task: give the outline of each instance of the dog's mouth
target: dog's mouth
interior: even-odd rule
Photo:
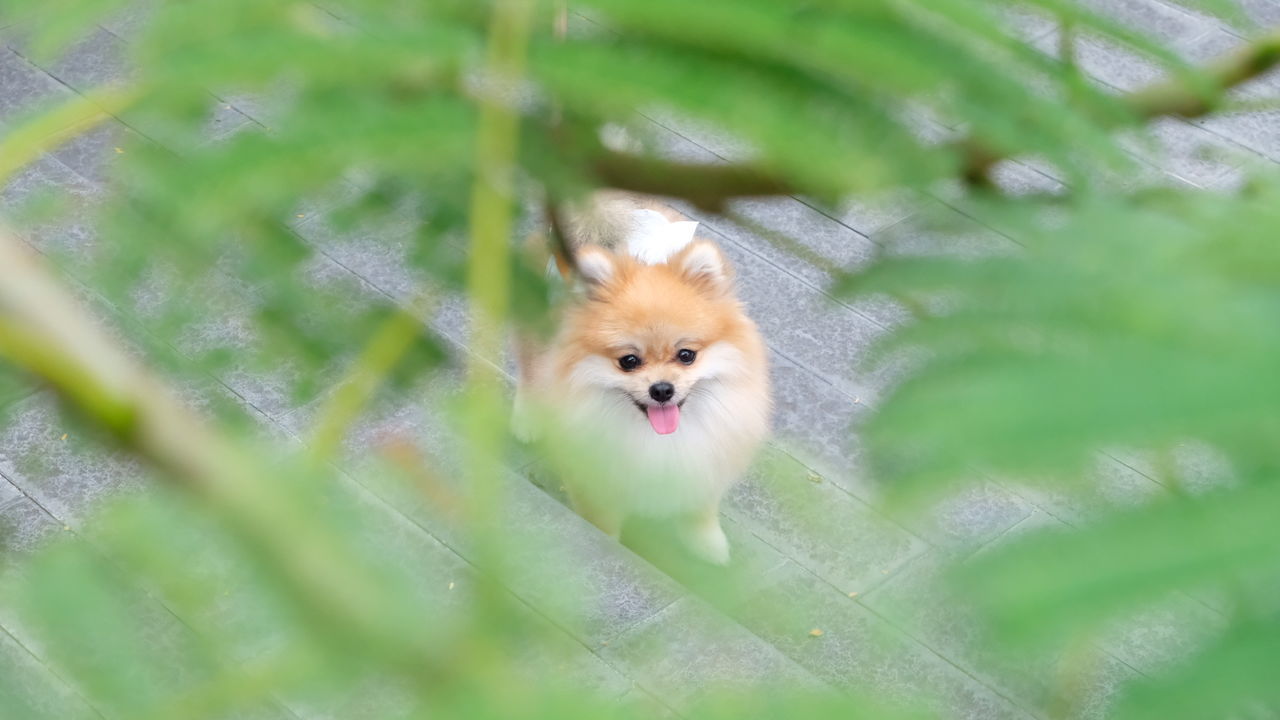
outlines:
[[[675,403],[656,405],[649,405],[633,399],[632,401],[646,418],[655,432],[661,435],[674,433],[678,428],[681,412],[687,397]]]
[[[647,414],[650,409],[656,407],[669,407],[673,406],[681,409],[687,400],[687,397],[675,403],[670,403],[666,405],[651,405],[632,399],[633,404],[637,407],[642,414]],[[629,393],[627,398],[630,398]]]

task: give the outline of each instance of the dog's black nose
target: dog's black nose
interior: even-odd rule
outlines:
[[[664,402],[668,401],[674,396],[675,388],[671,383],[663,381],[654,384],[650,386],[649,393],[652,399],[659,402]]]

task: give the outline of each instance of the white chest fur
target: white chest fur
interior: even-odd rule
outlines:
[[[644,415],[630,399],[619,393],[592,387],[578,387],[564,403],[568,430],[592,447],[602,450],[596,456],[607,459],[604,466],[579,478],[577,489],[610,503],[629,514],[664,516],[693,512],[713,505],[742,474],[768,429],[768,396],[744,383],[708,379],[694,388],[684,406],[678,431],[665,436],[655,432]]]

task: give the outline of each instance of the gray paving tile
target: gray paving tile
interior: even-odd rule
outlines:
[[[1197,125],[1275,161],[1280,161],[1280,110],[1253,110],[1216,113],[1193,121]],[[1243,42],[1240,38],[1219,28],[1204,35],[1188,46],[1187,53],[1194,62],[1205,62],[1237,47]],[[1280,68],[1238,86],[1228,93],[1228,99],[1252,103],[1280,98]]]
[[[634,688],[619,698],[618,705],[624,717],[651,718],[658,720],[674,720],[678,717],[672,710],[653,695],[639,688]]]
[[[465,297],[457,293],[448,293],[436,297],[436,304],[428,321],[431,327],[446,337],[464,346],[468,344],[470,335],[469,308]],[[514,376],[514,365],[510,362],[503,362],[501,358],[486,358],[509,377]]]
[[[412,387],[393,391],[385,390],[374,398],[348,430],[341,447],[331,451],[339,465],[361,476],[366,468],[375,469],[380,459],[378,452],[393,443],[408,442],[430,459],[444,478],[452,482],[462,471],[457,432],[449,415],[450,405],[460,397],[465,380],[463,373],[453,365],[424,373]],[[290,412],[277,416],[277,420],[287,431],[307,442],[327,407],[332,392],[327,393]]]
[[[1029,534],[1045,530],[1062,530],[1067,527],[1066,523],[1043,509],[1033,506],[1027,516],[990,542],[981,547],[974,553],[974,557],[996,550]]]
[[[334,209],[345,207],[359,198],[364,191],[361,182],[348,178],[343,178],[322,191],[304,199],[291,215],[285,218],[285,223],[305,237],[313,234],[317,235],[317,241],[340,232],[327,223],[327,218]]]
[[[131,110],[123,111],[119,117],[127,125],[141,135],[176,154],[184,156],[199,152],[209,145],[224,141],[240,132],[261,129],[259,125],[239,111],[211,95],[207,95],[204,115],[199,123],[189,123],[185,120],[176,122],[169,118]]]
[[[8,180],[6,184],[0,187],[0,203],[9,214],[21,208],[22,204],[31,202],[39,198],[42,193],[49,193],[57,191],[67,191],[78,196],[95,196],[100,192],[88,182],[59,161],[45,155],[26,165]]]
[[[1147,162],[1144,158],[1123,152],[1112,164],[1095,166],[1085,180],[1091,188],[1103,192],[1119,192],[1130,193],[1148,189],[1161,188],[1195,189],[1194,185],[1176,176],[1164,172]],[[1020,161],[1037,172],[1066,184],[1072,180],[1058,167],[1040,156],[1019,157]]]
[[[617,701],[628,693],[636,691],[635,684],[631,679],[596,655],[566,638],[563,643],[543,643],[529,652],[521,669],[529,682],[545,688],[567,688],[579,697],[602,702]]]
[[[829,482],[816,482],[809,470],[784,454],[771,450],[766,452],[744,481],[730,491],[725,503],[725,513],[799,564],[845,592],[866,590],[883,581],[929,547],[926,543]]]
[[[354,343],[320,359],[302,347],[290,347],[292,355],[282,360],[278,355],[268,358],[259,353],[271,332],[260,325],[258,316],[271,298],[261,285],[252,285],[215,269],[202,278],[158,278],[154,284],[140,284],[127,310],[136,314],[146,327],[173,344],[176,350],[206,368],[254,407],[271,417],[278,417],[311,401],[338,379],[356,349]],[[303,293],[314,293],[307,302],[325,302],[327,310],[349,320],[362,317],[386,299],[345,269],[321,254],[294,269]],[[175,292],[175,282],[182,282],[182,292]]]
[[[746,689],[764,689],[776,685],[794,689],[809,687],[821,693],[823,684],[770,645],[695,599],[686,598],[670,606],[654,617],[612,641],[599,654],[615,666],[629,668],[642,688],[660,698],[678,712],[685,713],[717,691],[742,691]]]
[[[598,647],[665,608],[686,594],[676,584],[522,478],[515,478],[506,487],[504,520],[512,541],[506,546],[511,590],[590,647]]]
[[[1125,684],[1137,677],[1132,669],[1101,649],[1089,648],[1067,657],[1063,651],[1016,652],[1008,648],[998,650],[987,636],[972,609],[941,580],[941,571],[945,566],[938,556],[921,559],[887,583],[858,598],[861,603],[999,693],[1039,716],[1057,712],[1066,717],[1106,718],[1110,706]]]
[[[250,118],[268,130],[282,122],[293,99],[293,93],[289,87],[279,85],[269,90],[257,93],[218,94],[224,104],[232,106],[236,111]]]
[[[1065,189],[1060,182],[1029,167],[1014,160],[1008,160],[997,164],[992,168],[991,179],[1003,193],[1012,197],[1023,197],[1031,195],[1057,194]]]
[[[1157,673],[1171,668],[1211,642],[1225,627],[1224,616],[1210,605],[1184,594],[1176,594],[1150,606],[1136,610],[1109,623],[1097,633],[1097,646],[1141,673]],[[1071,530],[1066,523],[1041,510],[1036,510],[1021,523],[994,542],[982,548],[980,554],[997,551],[1016,542],[1027,535],[1042,532],[1063,532]]]
[[[1078,477],[1060,478],[1051,484],[1017,485],[1017,493],[1068,524],[1083,524],[1109,510],[1140,505],[1169,491],[1153,480],[1109,457],[1101,456]]]
[[[425,282],[425,277],[409,265],[408,258],[418,225],[411,217],[396,217],[350,229],[336,227],[320,215],[303,219],[295,231],[307,242],[391,297],[404,300],[410,298]]]
[[[84,179],[52,157],[45,156],[21,169],[0,191],[0,210],[6,213],[6,220],[20,237],[65,267],[82,270],[92,267],[96,253],[101,250],[95,216],[106,194],[101,188]],[[48,202],[62,211],[55,217],[47,216]]]
[[[1227,623],[1225,618],[1202,603],[1184,595],[1176,595],[1152,606],[1119,618],[1101,632],[1100,645],[1112,654],[1140,672],[1154,675],[1171,669],[1207,647],[1220,637]]]
[[[206,137],[213,142],[220,142],[228,139],[242,132],[258,130],[262,129],[258,123],[232,106],[213,97],[211,101],[211,111],[203,131]]]
[[[375,576],[386,580],[386,585],[432,621],[421,630],[435,634],[441,642],[452,641],[451,633],[466,624],[476,583],[474,571],[468,563],[359,484],[349,479],[343,478],[325,486],[324,504],[314,512],[359,530],[359,542],[351,550]],[[246,662],[281,650],[298,639],[297,618],[254,589],[269,586],[266,579],[256,575],[256,568],[237,553],[226,553],[225,541],[212,536],[206,544],[210,551],[194,553],[187,569],[193,583],[223,590],[212,598],[173,608],[194,627],[215,630],[235,643],[231,650],[235,659]]]
[[[773,441],[832,482],[867,501],[877,496],[875,488],[870,485],[860,461],[861,452],[854,429],[854,422],[863,418],[869,410],[866,400],[846,394],[812,373],[775,353],[770,358],[774,400]]]
[[[87,690],[104,717],[111,718],[137,717],[148,710],[166,706],[197,687],[205,686],[221,671],[217,663],[211,663],[207,643],[129,580],[115,575],[115,568],[105,566],[93,595],[95,621],[111,629],[98,631],[111,639],[107,643],[84,629],[85,615],[76,616],[77,625],[48,624],[45,619],[7,603],[0,607],[0,620],[19,642],[70,682]],[[281,720],[290,716],[267,700],[241,712],[228,713],[226,717]],[[73,616],[63,616],[62,621],[71,621]]]
[[[2,476],[0,476],[0,508],[4,507],[15,500],[24,496],[15,486]]]
[[[1271,28],[1280,25],[1280,5],[1273,0],[1239,0],[1238,4],[1244,11],[1249,18],[1263,28]]]
[[[1180,51],[1191,62],[1197,65],[1204,65],[1245,45],[1248,41],[1222,27],[1215,27],[1208,32],[1189,43]],[[1238,85],[1229,92],[1229,96],[1237,98],[1251,96],[1255,97],[1276,96],[1280,90],[1280,68],[1274,67]]]
[[[48,544],[71,535],[72,527],[55,518],[29,498],[24,498],[0,510],[0,584],[7,590],[0,598],[0,627],[4,628],[35,657],[47,664],[51,658],[39,639],[32,636],[28,625],[17,613],[15,592],[29,579],[29,566],[33,557]]]
[[[822,480],[833,484],[865,502],[875,504],[882,493],[871,480],[861,462],[856,425],[871,409],[865,400],[848,396],[791,362],[775,355],[771,360],[775,403],[773,442],[814,470]],[[1011,491],[987,483],[950,498],[924,514],[895,518],[901,523],[930,541],[958,552],[978,545],[1005,531],[1031,511],[1031,505]]]
[[[132,40],[144,29],[147,24],[156,4],[156,0],[138,0],[113,11],[109,17],[99,24],[123,40]]]
[[[1117,134],[1117,144],[1131,156],[1128,167],[1106,169],[1095,179],[1105,186],[1127,191],[1162,186],[1188,189],[1212,186],[1218,178],[1245,163],[1253,154],[1243,147],[1180,119],[1160,118],[1142,127]],[[1035,167],[1017,172],[1018,183],[1024,187],[1032,172],[1041,179],[1048,179],[1047,183],[1040,184],[1036,191],[1056,195],[1066,188],[1052,178],[1062,179],[1064,174],[1047,163],[1031,158],[1027,163]],[[1001,232],[1012,236],[1014,232],[1000,224],[1002,214],[976,215],[983,208],[961,203],[953,203],[960,209]]]
[[[767,584],[770,573],[790,561],[783,551],[766,542],[734,519],[731,513],[721,512],[721,525],[729,541],[731,557],[725,566],[713,566],[689,552],[680,537],[677,522],[631,517],[622,534],[622,543],[691,593],[719,609],[724,610],[753,595]]]
[[[943,498],[919,516],[911,515],[899,518],[900,522],[935,545],[942,554],[963,556],[1000,537],[1030,516],[1036,510],[1032,504],[1011,490],[994,483],[987,482],[971,486]]]
[[[910,191],[887,191],[877,196],[863,196],[847,199],[837,208],[829,213],[840,222],[862,234],[873,239],[875,233],[898,222],[914,213],[918,204],[925,199]]]
[[[708,228],[706,236],[717,241],[736,271],[738,293],[748,311],[760,327],[767,343],[775,349],[784,348],[788,358],[818,374],[832,384],[853,395],[871,397],[880,383],[880,378],[873,372],[856,373],[871,343],[884,333],[884,328],[870,319],[832,301],[830,297],[750,253]]]
[[[1017,249],[1016,244],[975,220],[935,200],[931,200],[921,204],[915,214],[877,232],[872,239],[884,247],[888,255],[907,256],[923,256],[979,257],[1012,252]]]
[[[51,59],[28,58],[59,81],[81,93],[86,93],[104,87],[116,87],[134,80],[138,74],[129,61],[127,45],[118,37],[104,28],[96,28],[88,35]],[[176,152],[186,152],[201,141],[193,138],[182,128],[150,115],[126,109],[119,117],[127,126]],[[200,130],[199,138],[218,141],[246,128],[258,126],[250,118],[227,103],[208,95],[208,116],[204,125]],[[20,43],[17,51],[26,53]]]
[[[11,126],[23,117],[48,108],[71,97],[72,91],[13,51],[6,48],[0,48],[0,87],[5,89],[0,95],[0,127]]]
[[[633,151],[644,150],[668,161],[717,165],[727,164],[726,160],[688,138],[657,122],[641,116],[641,121],[634,126],[629,126],[621,137],[613,139],[614,146]]]
[[[126,146],[143,141],[136,133],[118,121],[109,120],[100,126],[74,138],[52,151],[50,155],[70,169],[89,181],[100,184],[106,184],[115,163],[127,151]]]
[[[1216,21],[1152,0],[1132,0],[1117,3],[1094,0],[1095,10],[1120,21],[1121,25],[1136,30],[1154,38],[1161,46],[1192,64],[1206,60],[1206,50],[1202,49],[1207,37],[1224,33]],[[1078,34],[1073,43],[1074,62],[1089,76],[1111,88],[1122,91],[1130,91],[1167,78],[1162,62],[1108,39],[1089,34]],[[1032,44],[1050,56],[1058,57],[1061,51],[1059,34],[1055,30],[1039,38]]]
[[[912,195],[904,191],[888,191],[880,196],[851,198],[841,203],[839,207],[818,212],[828,215],[856,233],[866,236],[909,215],[914,211]],[[655,121],[651,124],[652,134],[650,141],[655,145],[650,149],[666,159],[714,164],[727,162],[724,158],[690,139]],[[688,206],[676,204],[691,215],[705,215]],[[827,234],[841,235],[841,231],[829,228],[822,231]],[[801,202],[817,209],[816,204],[802,198],[795,198]],[[776,202],[785,206],[787,199],[775,199],[767,202]],[[785,208],[793,212],[802,212],[794,208]]]
[[[1141,133],[1122,138],[1122,145],[1129,151],[1139,156],[1159,169],[1200,187],[1212,186],[1218,178],[1244,163],[1249,154],[1243,148],[1224,141],[1214,134],[1178,119],[1165,118],[1153,122]]]
[[[51,58],[32,56],[24,41],[11,42],[9,46],[26,57],[65,85],[83,93],[97,88],[123,85],[130,80],[133,74],[127,58],[127,47],[118,37],[101,28],[94,28],[88,35],[72,44]]]
[[[146,487],[145,473],[139,465],[126,456],[103,449],[93,437],[87,437],[78,425],[67,422],[60,414],[51,397],[42,393],[18,403],[4,427],[0,429],[0,473],[62,521],[74,525],[79,524],[111,494],[142,491]]]
[[[1186,42],[1210,30],[1201,20],[1179,8],[1153,0],[1084,0],[1081,4],[1125,27],[1132,28],[1166,44]]]
[[[0,698],[4,699],[6,715],[27,720],[99,720],[101,716],[52,671],[24,648],[10,635],[0,627]]]
[[[1275,161],[1280,162],[1280,110],[1263,110],[1247,112],[1230,112],[1201,119],[1196,123],[1207,129],[1255,151]]]
[[[469,337],[469,317],[465,297],[458,292],[444,287],[422,269],[433,263],[447,262],[460,265],[467,250],[454,238],[428,234],[423,224],[412,209],[397,209],[380,218],[353,228],[339,228],[322,212],[299,219],[295,230],[304,241],[388,296],[399,302],[408,302],[419,296],[429,297],[431,310],[427,322],[437,333],[463,346],[467,345]],[[426,262],[415,259],[417,247],[429,243],[436,259]],[[510,376],[514,371],[510,358],[487,358]]]
[[[704,226],[820,290],[827,287],[834,278],[833,272],[848,271],[867,266],[877,251],[876,246],[867,238],[794,198],[786,198],[737,200],[730,204],[729,217],[713,216],[683,204],[678,207],[685,214],[700,221]],[[854,310],[881,324],[892,325],[904,319],[903,311],[888,301],[872,299],[849,304]],[[739,216],[771,233],[773,241],[759,233],[753,228],[736,222],[733,216]],[[792,243],[804,249],[798,252],[789,250],[787,243]]]
[[[6,505],[0,509],[0,576],[5,576],[20,571],[21,567],[40,546],[54,536],[66,531],[65,527],[29,498],[19,495],[21,499]]]
[[[304,371],[295,364],[286,362],[267,365],[262,363],[254,350],[262,337],[253,318],[253,307],[231,307],[223,298],[202,297],[211,314],[202,320],[195,321],[171,339],[177,350],[197,362],[206,365],[213,374],[252,406],[272,417],[285,413],[306,402],[306,398],[295,396],[295,390]],[[224,353],[230,353],[230,359],[223,362]]]
[[[1030,715],[916,641],[908,637],[857,602],[793,564],[774,576],[775,582],[734,614],[744,625],[805,668],[832,685],[887,702],[927,708],[933,718],[1026,718]]]
[[[745,139],[738,137],[727,131],[710,124],[695,117],[681,116],[673,112],[658,112],[649,115],[657,124],[674,132],[727,161],[748,161],[757,153],[751,143]]]
[[[940,201],[964,215],[1020,244],[1026,239],[1021,235],[1029,230],[1024,223],[1028,213],[1010,213],[1008,203],[990,203],[986,197],[978,195],[961,183],[947,183],[938,185],[931,189],[934,194],[934,200]],[[1007,160],[993,167],[990,176],[1003,197],[1024,198],[1035,196],[1046,198],[1062,195],[1067,189],[1060,181],[1036,169],[1017,161]],[[965,221],[958,221],[957,225],[962,228],[969,227]],[[926,211],[932,204],[932,200],[926,207]]]
[[[1026,41],[1031,41],[1054,30],[1057,25],[1055,18],[1049,13],[1035,6],[1026,4],[1019,4],[999,7],[997,11],[1003,21],[1005,28],[1014,36]]]
[[[503,659],[511,665],[516,683],[549,691],[573,692],[577,697],[604,705],[617,700],[633,689],[633,683],[601,659],[522,606],[515,606],[511,612],[522,621],[529,636],[507,648],[508,655]],[[284,699],[287,706],[299,716],[308,720],[343,720],[347,718],[390,717],[417,717],[423,715],[421,687],[406,679],[364,675],[346,679],[347,686],[329,689],[326,693],[311,692],[306,696],[289,696]],[[459,585],[452,593],[461,598],[467,597]]]
[[[1120,463],[1149,478],[1166,486],[1174,483],[1179,489],[1195,493],[1206,493],[1237,486],[1240,480],[1232,468],[1231,464],[1220,452],[1209,446],[1194,442],[1183,442],[1176,445],[1162,457],[1150,452],[1126,451],[1112,451],[1107,453]],[[1172,473],[1172,478],[1165,477],[1165,473]],[[1170,467],[1161,467],[1166,462]]]
[[[1089,76],[1111,88],[1124,91],[1136,90],[1161,78],[1163,74],[1161,67],[1157,62],[1114,41],[1089,35],[1077,35],[1072,46],[1076,65]],[[1039,38],[1034,42],[1034,46],[1049,56],[1056,58],[1060,57],[1060,34],[1055,31]]]

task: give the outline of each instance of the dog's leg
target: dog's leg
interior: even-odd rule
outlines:
[[[688,548],[701,559],[716,565],[726,565],[730,559],[730,547],[720,523],[719,510],[719,499],[704,509],[686,517],[682,529],[682,537]]]
[[[615,540],[619,540],[625,515],[616,506],[610,507],[607,503],[603,503],[593,500],[585,493],[569,488],[569,497],[573,508],[578,514]]]
[[[518,375],[511,413],[510,427],[513,434],[520,442],[529,443],[535,439],[535,420],[530,405],[532,401],[530,397],[534,382],[534,365],[536,361],[538,348],[534,340],[518,332],[514,343],[518,369]]]
[[[511,413],[510,428],[516,439],[523,443],[531,443],[535,437],[534,427],[535,423],[532,417],[532,412],[529,406],[528,391],[522,383],[516,387]]]

